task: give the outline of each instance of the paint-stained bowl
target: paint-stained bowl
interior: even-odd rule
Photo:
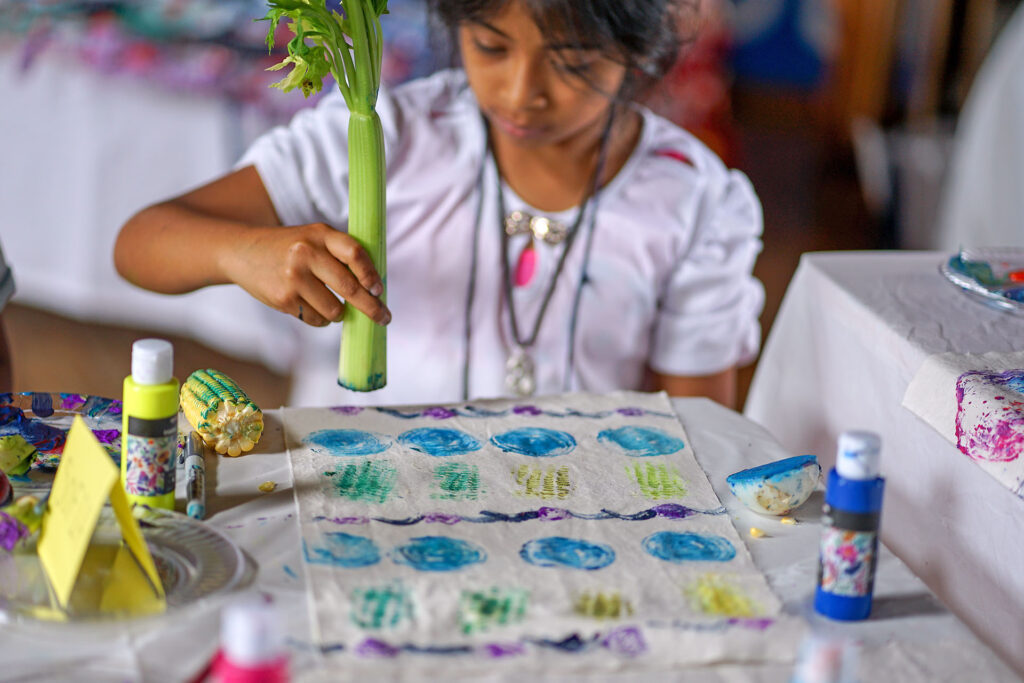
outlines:
[[[727,482],[732,493],[750,509],[761,514],[779,516],[788,514],[806,501],[815,488],[820,478],[821,468],[814,455],[804,455],[784,459],[734,473],[727,477]]]

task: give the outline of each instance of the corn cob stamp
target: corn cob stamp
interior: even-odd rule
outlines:
[[[187,420],[200,435],[208,446],[215,449],[217,453],[235,457],[254,448],[263,431],[263,412],[238,386],[233,380],[217,370],[208,369],[194,371],[181,386],[180,405]]]

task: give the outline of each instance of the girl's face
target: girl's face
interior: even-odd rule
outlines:
[[[458,30],[459,42],[465,70],[482,112],[490,124],[492,135],[516,146],[536,148],[590,138],[598,139],[614,95],[622,84],[626,71],[625,66],[605,56],[597,49],[575,49],[555,35],[543,35],[526,8],[519,0],[509,0],[501,10],[484,21],[463,23]]]

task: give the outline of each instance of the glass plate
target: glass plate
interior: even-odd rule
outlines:
[[[256,562],[231,540],[208,525],[175,512],[135,506],[134,513],[158,570],[166,595],[167,613],[205,598],[243,589],[251,584],[257,572]],[[85,561],[69,606],[69,619],[75,621],[124,619],[152,615],[102,612],[96,603],[98,594],[109,574],[109,560],[120,543],[121,533],[109,504],[102,511],[89,549],[96,561]],[[50,606],[47,583],[33,546],[12,554],[0,551],[0,613],[24,619],[53,619],[45,615]]]
[[[67,432],[75,416],[81,416],[117,465],[120,460],[122,417],[122,404],[120,400],[80,394],[35,392],[0,393],[0,436],[19,434],[36,447],[38,454],[27,476],[10,476],[12,485],[19,493],[50,487],[63,450]]]
[[[940,273],[949,281],[973,298],[1001,310],[1024,315],[1024,247],[963,249],[939,266]]]

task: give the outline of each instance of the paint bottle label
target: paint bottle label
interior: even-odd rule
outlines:
[[[824,508],[823,529],[820,550],[820,559],[818,571],[818,585],[820,590],[838,596],[858,598],[872,595],[877,558],[879,513],[854,513],[837,509],[827,504]]]
[[[173,459],[177,449],[177,414],[163,419],[144,419],[131,416],[127,417],[127,434],[123,436],[126,458],[124,484],[127,493],[140,496],[157,496],[174,492],[176,467]]]

